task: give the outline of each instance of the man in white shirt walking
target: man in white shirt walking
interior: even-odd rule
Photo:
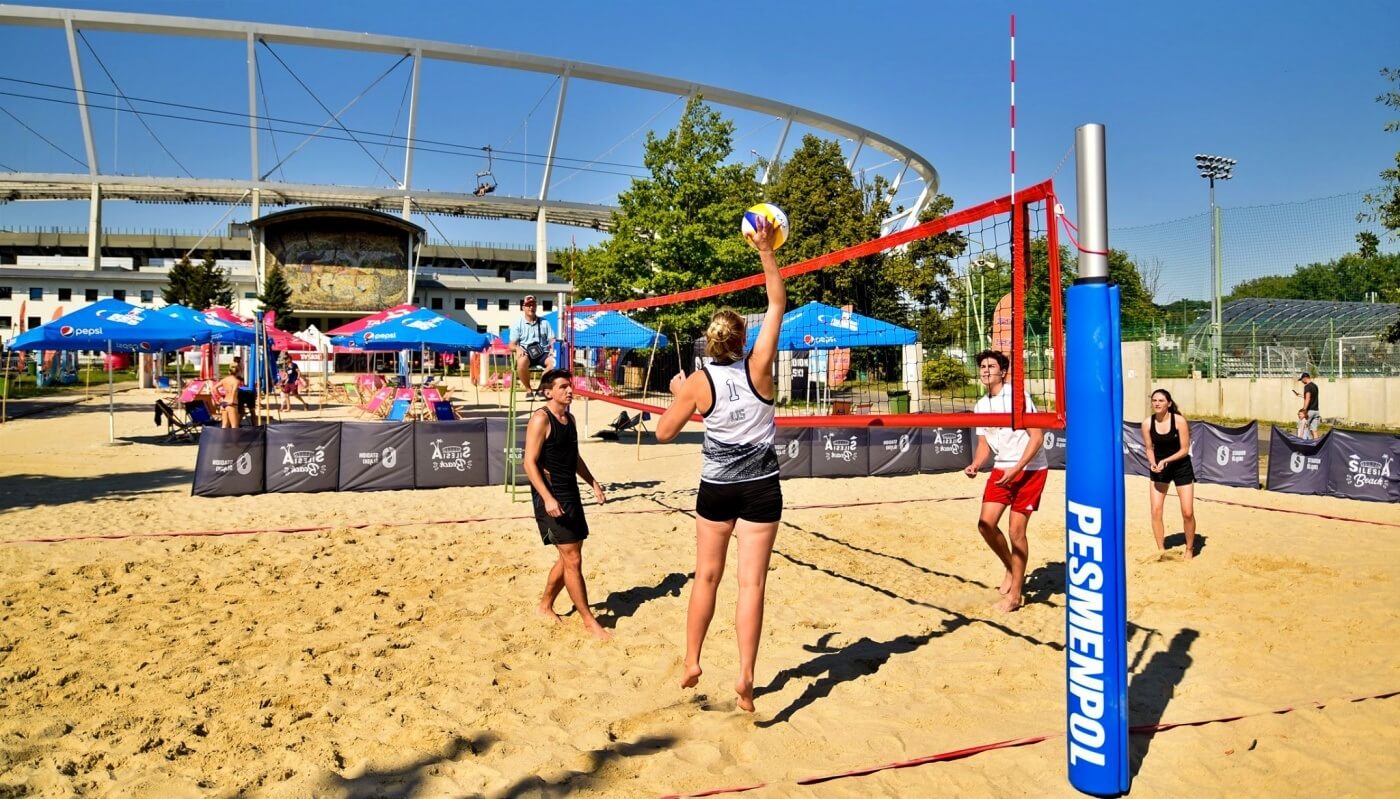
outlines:
[[[1030,516],[1038,507],[1046,480],[1048,463],[1042,450],[1043,430],[1016,430],[1009,427],[977,427],[978,444],[971,463],[964,471],[969,478],[975,478],[988,457],[994,458],[992,471],[985,488],[977,529],[1006,569],[998,590],[1002,597],[993,607],[1001,612],[1013,612],[1023,604],[1022,592],[1028,560],[1027,528]],[[1008,379],[1009,358],[999,351],[987,350],[976,355],[980,379],[988,393],[975,404],[975,413],[1011,413],[1011,388]],[[1008,507],[1011,512],[1008,538],[998,526]],[[1025,396],[1025,412],[1037,411],[1030,397]]]

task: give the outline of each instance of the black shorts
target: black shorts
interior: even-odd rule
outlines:
[[[545,545],[569,544],[581,542],[589,536],[589,529],[583,510],[580,497],[564,498],[557,498],[563,511],[560,517],[552,517],[546,511],[542,497],[532,489],[531,493],[535,516],[542,541]]]
[[[778,475],[754,480],[726,484],[701,481],[696,502],[696,514],[706,520],[721,522],[739,519],[755,523],[775,523],[781,520],[783,500],[780,481]]]
[[[1179,487],[1195,483],[1194,469],[1190,457],[1169,463],[1162,471],[1148,474],[1154,483],[1172,483]]]

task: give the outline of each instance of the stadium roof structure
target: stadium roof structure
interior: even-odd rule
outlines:
[[[884,221],[886,230],[917,224],[919,214],[939,188],[939,174],[928,159],[885,135],[850,122],[775,100],[681,79],[565,59],[430,40],[253,22],[76,9],[0,5],[0,25],[55,29],[65,34],[73,86],[26,81],[26,93],[44,85],[60,96],[37,96],[30,99],[75,104],[86,153],[85,163],[70,155],[84,170],[68,173],[17,170],[0,173],[0,202],[27,200],[90,200],[95,208],[100,198],[152,203],[240,203],[251,195],[255,215],[260,205],[330,204],[410,214],[412,205],[421,213],[483,218],[534,220],[605,230],[611,225],[613,203],[563,201],[551,180],[554,169],[565,169],[558,145],[567,104],[580,102],[568,93],[570,83],[599,84],[684,97],[702,95],[707,102],[769,116],[782,123],[768,168],[782,157],[794,125],[809,127],[851,143],[848,166],[854,168],[862,152],[884,155],[892,196],[902,187],[917,190],[917,199],[899,202],[904,209]],[[273,45],[396,56],[413,67],[404,92],[408,110],[407,136],[385,136],[405,154],[401,171],[379,165],[396,186],[293,183],[268,179],[273,172],[259,155],[259,137],[273,133],[257,57],[258,45],[274,54]],[[556,76],[558,91],[552,130],[543,153],[531,155],[542,173],[539,188],[514,197],[495,192],[494,176],[471,191],[430,191],[414,178],[414,156],[432,143],[417,132],[418,115],[439,108],[419,94],[420,72],[425,62],[458,64]],[[247,113],[185,106],[158,98],[129,98],[120,90],[106,97],[85,85],[79,40],[93,46],[81,35],[85,29],[135,37],[154,35],[245,44],[248,58],[230,62],[230,74],[240,81],[246,70]],[[102,170],[90,109],[129,110],[139,118],[162,116],[152,106],[201,115],[189,121],[210,122],[213,113],[227,126],[247,128],[250,169],[246,180],[210,174],[207,165],[196,161],[186,175],[132,176]],[[332,125],[373,158],[368,148],[339,119],[349,105],[326,121],[308,140]],[[483,147],[487,168],[477,176],[490,175],[491,147]],[[152,58],[152,69],[168,68],[168,62]],[[437,145],[461,148],[465,144],[455,141]],[[305,123],[277,120],[283,127]]]

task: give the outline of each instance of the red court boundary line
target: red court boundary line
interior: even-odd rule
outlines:
[[[1388,522],[1379,521],[1297,510],[1264,506],[1219,499],[1213,499],[1197,496],[1198,500],[1214,503],[1274,512],[1308,516],[1330,520],[1334,520],[1389,527],[1400,527],[1400,524]]]
[[[144,533],[89,534],[0,541],[4,545],[61,543],[92,540],[107,541],[131,539],[148,539],[190,537],[246,536],[264,534],[295,534],[321,532],[337,529],[358,530],[376,526],[391,528],[418,526],[473,524],[506,521],[530,520],[535,518],[533,513],[486,517],[468,517],[459,519],[403,521],[399,522],[369,522],[295,527],[216,530],[193,530]],[[785,510],[825,509],[978,499],[978,496],[954,496],[950,497],[926,497],[891,500],[876,500],[848,503],[821,503],[788,506]],[[691,513],[684,509],[660,507],[649,508],[593,511],[605,515],[628,515],[658,513]]]
[[[1063,737],[1063,732],[1012,739],[953,750],[913,759],[795,780],[792,785],[813,785],[844,778],[866,776],[884,771],[907,768],[931,763],[952,761],[993,750],[1021,747]],[[1365,701],[1387,699],[1400,695],[1400,690],[1383,693],[1322,702],[1317,701],[1260,712],[1182,722],[1174,722],[1129,726],[1130,734],[1148,734],[1180,728],[1231,722],[1249,718],[1287,714],[1302,709],[1324,709],[1330,704],[1357,703]],[[767,782],[749,785],[720,788],[691,793],[666,794],[662,799],[682,799],[740,793],[767,787]]]

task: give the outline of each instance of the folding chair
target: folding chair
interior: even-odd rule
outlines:
[[[169,376],[163,375],[155,376],[155,385],[161,392],[174,394],[178,392],[173,382]]]
[[[414,402],[414,390],[410,388],[399,388],[394,390],[394,396],[384,421],[399,422],[407,421]]]
[[[427,417],[442,421],[455,420],[459,418],[453,406],[441,394],[437,387],[423,387],[421,391],[423,400],[427,407]]]
[[[643,422],[650,419],[650,413],[640,412],[629,416],[624,410],[617,419],[607,425],[605,429],[600,430],[594,435],[605,440],[619,440],[621,433],[640,428],[641,432],[648,433],[649,431]]]
[[[383,418],[389,411],[394,394],[394,390],[388,387],[382,387],[373,393],[371,397],[362,405],[358,409],[361,416],[370,416],[376,418]]]
[[[192,427],[196,425],[201,429],[206,426],[221,426],[221,421],[214,418],[207,406],[202,400],[194,400],[184,403],[187,418]]]
[[[167,426],[167,442],[180,441],[193,442],[200,431],[200,426],[179,419],[172,408],[163,400],[155,400],[155,415],[154,419],[157,426],[163,423]]]

